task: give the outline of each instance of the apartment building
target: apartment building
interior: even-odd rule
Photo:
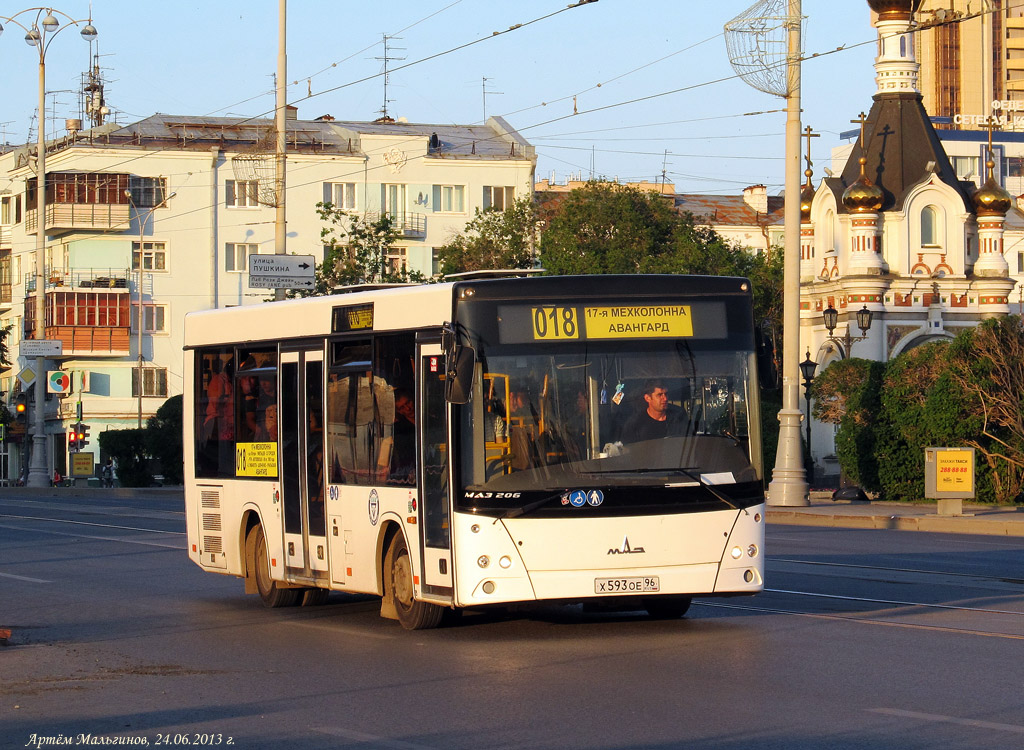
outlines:
[[[19,377],[34,361],[20,355],[21,343],[43,326],[43,338],[62,341],[63,357],[46,366],[73,373],[71,395],[52,397],[45,405],[49,469],[66,469],[65,427],[77,418],[79,401],[97,456],[96,437],[103,430],[132,427],[151,416],[166,398],[182,392],[182,330],[188,311],[267,302],[273,292],[248,285],[248,255],[275,252],[273,121],[254,119],[158,115],[127,125],[109,124],[48,142],[45,217],[37,216],[33,146],[0,154],[0,325],[12,326],[8,341],[13,363],[0,384],[10,404],[12,393],[29,389]],[[394,219],[400,236],[389,260],[430,276],[436,269],[435,251],[483,208],[502,208],[519,196],[532,194],[536,151],[500,117],[481,125],[435,125],[386,120],[372,123],[297,119],[293,113],[287,124],[287,253],[323,257],[317,202],[326,201],[372,219],[382,211]],[[13,434],[1,445],[0,480],[13,480],[21,471],[23,435]],[[45,231],[45,321],[35,320],[36,235]]]

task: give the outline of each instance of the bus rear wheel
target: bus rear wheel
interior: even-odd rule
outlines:
[[[415,600],[414,595],[413,575],[411,561],[407,545],[402,534],[398,533],[393,539],[388,556],[389,593],[400,623],[406,630],[428,629],[437,627],[441,622],[445,609],[437,605]]]
[[[298,603],[303,593],[302,589],[284,588],[276,581],[271,578],[265,535],[261,525],[256,525],[250,533],[254,535],[254,576],[258,592],[265,606],[271,608],[294,606]]]
[[[644,598],[644,606],[650,616],[656,619],[678,619],[685,615],[691,604],[692,598],[680,596],[661,596],[661,597]]]

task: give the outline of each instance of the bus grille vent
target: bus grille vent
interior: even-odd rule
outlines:
[[[219,492],[213,491],[201,491],[201,505],[203,508],[218,509],[220,508],[220,503]]]
[[[222,554],[223,550],[223,542],[221,536],[210,536],[208,535],[203,537],[204,553]]]
[[[202,515],[203,523],[203,531],[214,531],[219,532],[222,530],[221,519],[221,515],[218,513],[205,513]]]

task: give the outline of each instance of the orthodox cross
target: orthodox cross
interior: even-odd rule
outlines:
[[[804,173],[806,174],[808,186],[811,182],[812,171],[811,150],[811,138],[816,137],[820,137],[821,134],[813,133],[811,126],[807,126],[804,131],[804,136],[807,140],[807,154],[806,156],[807,168]]]

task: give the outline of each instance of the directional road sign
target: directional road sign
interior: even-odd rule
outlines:
[[[266,277],[300,277],[313,279],[315,270],[315,259],[313,255],[281,255],[249,254],[249,277],[261,276]]]
[[[279,288],[288,289],[312,289],[315,283],[313,277],[287,276],[271,276],[249,275],[249,287],[275,289]]]
[[[63,353],[63,340],[29,339],[20,341],[20,355],[26,357],[60,357]]]

